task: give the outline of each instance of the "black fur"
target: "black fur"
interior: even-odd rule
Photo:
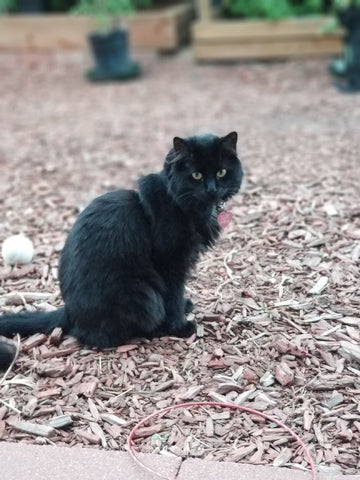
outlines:
[[[0,370],[6,368],[10,365],[14,358],[16,353],[16,349],[15,344],[6,339],[0,339]]]
[[[0,335],[10,336],[15,333],[27,335],[37,332],[49,332],[56,326],[61,326],[64,331],[76,337],[85,344],[102,348],[120,345],[135,337],[145,337],[150,338],[167,334],[182,337],[190,336],[195,330],[195,322],[186,321],[184,314],[192,308],[192,303],[184,299],[185,282],[190,270],[195,264],[200,253],[215,243],[220,231],[217,219],[216,207],[218,203],[231,197],[239,190],[243,174],[236,152],[237,134],[233,132],[225,137],[207,135],[174,140],[174,147],[167,156],[162,173],[145,176],[139,180],[139,191],[127,190],[118,190],[96,198],[80,215],[68,237],[61,256],[59,275],[61,291],[66,306],[56,311],[47,313],[29,312],[13,315],[5,314],[0,317]],[[202,180],[194,180],[192,172],[201,172]],[[225,168],[227,173],[219,179],[216,174]]]
[[[353,1],[347,8],[342,9],[338,9],[337,14],[340,23],[344,28],[346,33],[345,40],[345,62],[346,66],[345,73],[345,78],[346,82],[343,84],[337,84],[341,91],[354,92],[360,91],[360,6]]]

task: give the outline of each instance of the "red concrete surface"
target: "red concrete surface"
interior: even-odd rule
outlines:
[[[26,445],[2,442],[0,446],[0,480],[152,480],[157,478],[137,465],[127,452],[107,451],[95,449],[74,447],[70,448],[62,447]],[[173,457],[166,457],[158,455],[140,455],[141,460],[159,473],[174,478],[182,461]]]
[[[240,464],[220,462],[210,462],[194,459],[188,459],[183,462],[178,476],[176,480],[311,480],[312,477],[310,472],[304,472],[286,468],[277,468],[269,466],[259,466],[244,464]],[[317,480],[360,480],[360,475],[342,476],[344,475],[330,475],[327,473],[317,473]]]
[[[29,445],[1,442],[0,447],[0,480],[154,480],[159,477],[155,476],[138,466],[133,460],[128,453],[76,447],[69,448]],[[183,480],[311,480],[311,473],[281,468],[267,467],[242,464],[211,462],[193,459],[188,459],[181,463],[180,459],[158,455],[140,455],[141,460],[155,470],[170,479]],[[346,476],[321,473],[316,480],[360,480],[360,475],[354,475]]]

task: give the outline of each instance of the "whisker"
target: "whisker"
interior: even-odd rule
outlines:
[[[185,192],[183,193],[177,197],[177,200],[180,200],[193,198],[193,194],[190,192]]]

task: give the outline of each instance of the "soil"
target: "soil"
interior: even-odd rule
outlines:
[[[254,408],[271,415],[290,426],[307,443],[320,471],[354,474],[360,472],[360,336],[359,293],[360,237],[359,163],[360,159],[360,96],[339,94],[327,72],[327,60],[258,64],[194,65],[185,53],[173,58],[138,54],[145,73],[140,80],[122,84],[92,85],[82,77],[89,60],[81,55],[0,55],[0,242],[11,234],[24,233],[34,241],[36,254],[33,264],[12,269],[0,265],[0,311],[49,310],[61,304],[57,276],[58,257],[65,239],[80,210],[96,195],[119,187],[134,188],[137,177],[160,169],[173,137],[208,132],[225,134],[235,129],[239,134],[239,151],[246,175],[243,190],[228,206],[234,217],[216,247],[202,258],[188,283],[188,293],[197,307],[188,317],[198,322],[197,336],[190,339],[163,338],[150,341],[137,340],[116,350],[98,352],[81,345],[58,330],[50,336],[38,335],[22,340],[20,355],[13,371],[0,390],[0,438],[7,441],[91,446],[95,448],[124,449],[129,430],[141,419],[157,410],[183,401],[218,400]],[[178,456],[292,466],[304,470],[308,465],[299,446],[281,429],[257,416],[217,408],[177,410],[141,429],[136,444],[137,450]]]

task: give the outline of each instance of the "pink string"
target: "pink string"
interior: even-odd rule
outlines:
[[[216,406],[241,410],[253,414],[255,414],[265,419],[278,425],[291,435],[298,443],[302,448],[311,468],[312,480],[316,480],[316,475],[314,463],[308,450],[303,441],[299,438],[297,434],[284,424],[274,418],[256,410],[249,408],[232,404],[208,401],[201,402],[195,402],[185,403],[165,408],[166,409],[159,410],[143,419],[138,424],[134,426],[129,435],[127,443],[128,445],[128,450],[132,458],[143,468],[155,475],[166,480],[174,480],[155,471],[151,468],[142,463],[136,455],[133,448],[133,438],[139,428],[154,417],[164,414],[172,410],[182,408],[204,406]]]

